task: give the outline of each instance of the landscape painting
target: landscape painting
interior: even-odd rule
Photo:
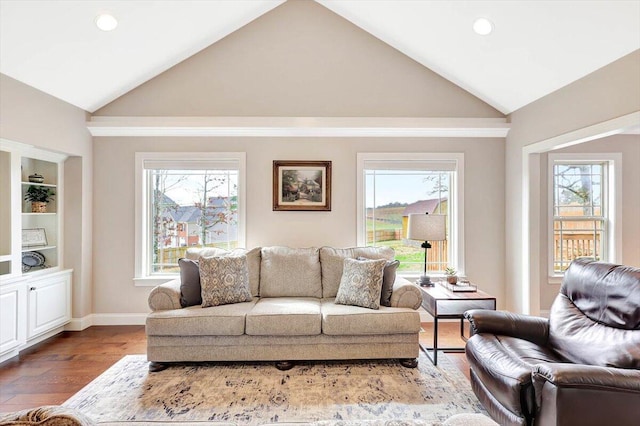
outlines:
[[[331,161],[273,161],[273,211],[331,211]]]

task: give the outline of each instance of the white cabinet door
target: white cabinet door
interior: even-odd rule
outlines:
[[[29,289],[28,301],[29,311],[29,315],[28,338],[32,338],[69,322],[71,318],[71,272],[63,271],[65,272],[56,273],[39,278],[35,278],[29,281],[28,285]]]
[[[0,355],[16,348],[25,343],[26,319],[27,321],[26,308],[26,286],[24,282],[0,286]]]

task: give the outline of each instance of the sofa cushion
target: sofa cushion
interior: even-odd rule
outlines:
[[[180,258],[178,262],[180,270],[180,303],[182,307],[198,305],[202,305],[201,292],[201,288],[198,261],[184,258]]]
[[[247,259],[247,264],[249,276],[249,283],[252,296],[259,296],[260,273],[261,253],[261,248],[257,247],[250,250],[242,248],[237,248],[230,251],[214,247],[193,247],[188,249],[187,250],[185,256],[187,259],[198,260],[200,256],[206,257],[210,257],[230,255],[237,256],[242,255],[246,255]]]
[[[380,301],[380,305],[383,306],[391,307],[391,298],[396,277],[396,273],[400,263],[397,259],[392,261],[387,261],[383,271],[383,277],[381,294]],[[362,257],[358,257],[357,260],[366,260],[369,258]]]
[[[236,336],[243,335],[245,331],[245,316],[253,307],[259,299],[253,299],[252,301],[234,304],[203,308],[198,306],[194,306],[186,308],[153,312],[148,315],[146,322],[146,334],[161,336]]]
[[[345,258],[350,258],[354,259],[361,257],[372,259],[380,259],[393,260],[396,252],[390,247],[379,246],[381,247],[360,247],[344,248],[322,247],[320,250],[320,258],[322,270],[322,298],[334,298],[337,294],[343,270],[343,263]]]
[[[261,254],[260,285],[260,297],[313,297],[320,298],[322,294],[321,281],[321,270],[318,248],[263,247]]]
[[[240,256],[206,257],[200,257],[199,264],[201,287],[202,307],[216,306],[251,301],[252,297],[249,287],[248,278],[247,259],[245,255]]]
[[[408,308],[390,308],[382,306],[379,310],[375,310],[359,307],[336,304],[333,298],[322,300],[321,308],[322,314],[322,333],[328,335],[376,335],[410,333],[418,333],[420,329],[420,316],[418,311]]]
[[[392,261],[387,261],[383,273],[383,282],[382,286],[380,303],[382,306],[391,307],[391,297],[393,292],[393,288],[396,278],[396,273],[399,266],[400,262],[396,260]]]
[[[361,261],[353,259],[344,259],[344,270],[341,279],[340,285],[335,300],[335,304],[341,304],[357,306],[373,309],[379,309],[383,277],[383,271],[387,261],[383,259],[377,260],[365,260]]]
[[[321,331],[321,319],[320,300],[316,298],[292,297],[284,298],[262,298],[246,315],[246,335],[255,335],[292,336],[303,335],[319,335]]]

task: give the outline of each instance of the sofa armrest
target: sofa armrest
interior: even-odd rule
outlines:
[[[62,406],[48,405],[50,406],[41,406],[36,408],[26,409],[10,413],[0,413],[0,424],[5,425],[54,425],[77,426],[92,426],[96,424],[85,415],[74,409]]]
[[[176,309],[182,308],[180,301],[181,294],[180,287],[181,283],[180,279],[176,279],[160,285],[153,288],[148,297],[148,304],[151,310],[154,311]]]
[[[546,345],[548,340],[549,330],[548,319],[544,318],[513,313],[505,311],[479,310],[470,310],[464,313],[464,316],[470,323],[471,334],[486,333],[516,337],[524,339],[540,345]]]
[[[422,300],[422,293],[418,286],[412,283],[406,279],[399,276],[396,276],[391,297],[391,307],[399,307],[408,308],[416,310],[421,306]]]
[[[562,424],[593,424],[638,425],[638,406],[640,406],[640,370],[605,367],[578,364],[546,363],[534,366],[532,376],[538,410],[535,424],[561,424],[560,420],[563,420]]]

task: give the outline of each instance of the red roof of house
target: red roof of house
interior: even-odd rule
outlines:
[[[407,216],[410,214],[422,214],[427,213],[432,214],[440,202],[446,201],[446,197],[441,199],[437,199],[421,200],[414,203],[408,205],[404,210],[402,214],[403,216]]]

